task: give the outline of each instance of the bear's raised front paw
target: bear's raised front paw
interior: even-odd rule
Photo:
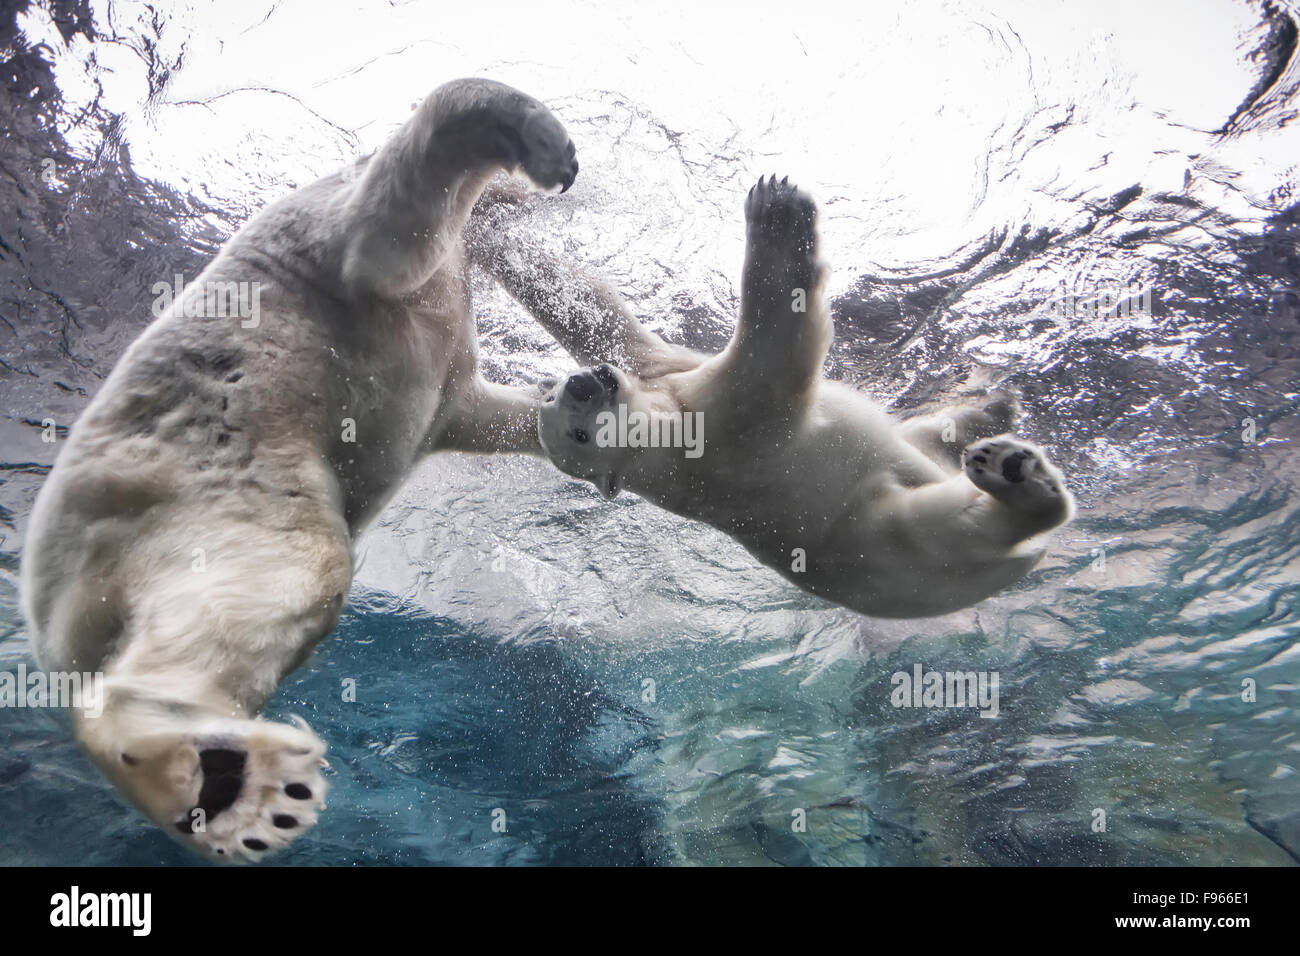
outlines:
[[[446,82],[431,93],[424,106],[432,135],[432,155],[439,163],[455,165],[459,163],[501,165],[511,172],[522,170],[538,188],[567,190],[575,181],[578,170],[575,147],[560,120],[542,103],[525,93],[503,83],[482,78],[468,77]],[[416,139],[423,141],[423,132]]]
[[[118,778],[126,792],[161,825],[183,842],[215,861],[233,863],[255,862],[280,849],[315,825],[328,786],[321,774],[325,745],[299,717],[293,726],[256,720],[237,720],[203,724],[192,733],[156,733],[124,742]]]
[[[560,186],[560,192],[565,192],[574,184],[579,168],[576,156],[576,148],[563,126],[550,110],[540,104],[526,115],[519,129],[519,159],[522,170],[539,189],[548,191]]]
[[[765,179],[761,177],[748,193],[745,206],[745,211],[749,241],[776,247],[787,254],[795,254],[812,259],[816,253],[816,205],[812,198],[784,178],[779,181],[773,175]]]
[[[1070,497],[1064,486],[1062,477],[1036,446],[1007,435],[975,442],[963,451],[963,468],[971,482],[1009,507],[1036,513],[1060,513],[1067,517],[1070,510]]]

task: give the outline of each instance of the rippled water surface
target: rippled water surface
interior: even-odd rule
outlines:
[[[153,283],[193,277],[224,239],[261,205],[377,146],[431,87],[460,74],[492,75],[548,101],[571,129],[583,167],[576,187],[530,212],[535,239],[614,280],[644,319],[673,340],[719,348],[735,315],[744,192],[760,172],[787,172],[820,199],[838,333],[828,370],[905,414],[1001,382],[1020,389],[1028,412],[1021,432],[1046,446],[1068,475],[1081,511],[1024,583],[963,613],[912,622],[866,619],[802,594],[720,535],[625,495],[609,502],[540,461],[443,455],[428,461],[361,544],[362,565],[344,621],[271,703],[273,716],[302,713],[331,746],[332,794],[323,823],[279,859],[285,863],[942,863],[1289,864],[1300,860],[1300,540],[1296,502],[1300,333],[1296,9],[1284,2],[923,3],[751,8],[571,3],[561,11],[479,4],[452,14],[440,4],[21,2],[0,24],[5,87],[0,106],[0,670],[32,660],[17,606],[16,573],[29,506],[59,447],[41,440],[47,418],[63,432],[149,317]],[[0,863],[191,863],[185,852],[126,808],[76,748],[59,713],[5,709],[0,725]],[[482,280],[475,293],[487,375],[525,383],[571,363],[522,311]],[[891,675],[914,668],[999,673],[1001,712],[893,708]]]

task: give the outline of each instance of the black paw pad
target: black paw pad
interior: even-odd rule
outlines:
[[[298,822],[296,818],[291,815],[285,814],[278,814],[273,816],[273,825],[279,829],[292,829],[298,827]]]
[[[245,847],[256,852],[262,852],[269,848],[268,844],[261,840],[253,838],[245,838],[242,842]]]
[[[246,752],[224,749],[209,749],[199,752],[200,768],[203,779],[197,803],[185,819],[177,823],[177,828],[186,833],[192,833],[197,819],[210,819],[233,805],[242,789],[244,781],[244,772],[247,756]],[[192,810],[203,810],[202,816],[198,817]]]
[[[285,792],[289,797],[299,800],[306,800],[311,799],[312,795],[310,788],[303,784],[299,783],[290,783],[285,788]]]
[[[1009,482],[1018,483],[1026,480],[1022,468],[1023,462],[1032,456],[1027,452],[1017,451],[1005,457],[1000,465],[1003,478]]]

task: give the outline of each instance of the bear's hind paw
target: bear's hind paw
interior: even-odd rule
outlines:
[[[963,452],[963,468],[970,481],[1005,505],[1020,511],[1039,513],[1059,511],[1063,515],[1068,515],[1071,509],[1069,493],[1065,490],[1061,475],[1047,460],[1040,448],[1007,435],[1002,435],[969,445]]]
[[[122,766],[118,778],[129,795],[172,835],[214,861],[232,863],[259,862],[315,825],[328,787],[322,775],[325,745],[299,717],[293,726],[257,720],[206,722],[191,733],[156,734],[128,742],[121,752]]]
[[[1000,388],[988,393],[981,407],[990,420],[994,435],[1010,432],[1023,411],[1017,393],[1007,388]]]

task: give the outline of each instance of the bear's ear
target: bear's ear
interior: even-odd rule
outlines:
[[[617,496],[621,488],[621,481],[618,475],[611,471],[597,477],[594,482],[602,495],[607,499],[612,499]]]

